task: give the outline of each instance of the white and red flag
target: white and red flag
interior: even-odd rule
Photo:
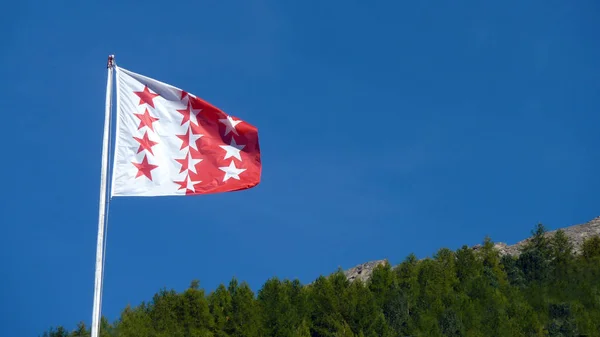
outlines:
[[[261,162],[257,128],[246,122],[228,114],[198,97],[173,86],[115,66],[116,73],[117,109],[116,134],[111,192],[111,196],[150,196],[193,195],[234,191],[251,188],[259,184],[261,175]]]

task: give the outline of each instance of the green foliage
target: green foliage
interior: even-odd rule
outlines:
[[[256,337],[261,336],[260,316],[258,312],[259,307],[254,297],[254,294],[246,282],[242,282],[239,286],[237,280],[233,279],[230,283],[229,288],[229,292],[231,295],[231,308],[232,310],[230,318],[226,321],[225,330],[231,337]]]
[[[596,258],[600,258],[600,236],[595,236],[591,238],[586,240],[583,244],[583,255],[586,259],[591,260]]]
[[[557,230],[550,242],[551,250],[551,260],[553,265],[559,267],[567,267],[572,261],[573,257],[573,244],[569,240],[563,230]]]
[[[77,326],[77,328],[69,334],[69,337],[89,337],[90,335],[90,331],[88,331],[84,322],[80,322]]]
[[[209,308],[211,314],[212,314],[214,321],[213,333],[215,337],[230,337],[225,331],[225,327],[231,316],[232,310],[232,298],[230,293],[225,286],[222,284],[217,287],[215,291],[208,296]]]
[[[306,320],[302,320],[301,324],[297,327],[292,335],[292,337],[311,337],[310,329],[309,325]]]
[[[548,336],[553,337],[575,337],[579,336],[574,318],[571,311],[570,305],[566,303],[561,303],[559,304],[550,304],[549,309],[549,317],[550,321],[547,328],[548,332]]]
[[[512,256],[508,255],[504,255],[501,259],[501,263],[503,266],[509,283],[516,288],[521,289],[525,286],[525,277],[523,271],[518,264],[518,259]]]
[[[525,250],[535,249],[539,251],[543,257],[547,258],[550,254],[550,243],[546,235],[547,231],[544,225],[540,223],[535,228],[531,233],[532,235],[529,242],[525,245]]]
[[[500,255],[490,237],[476,250],[464,246],[455,251],[443,248],[430,257],[419,261],[412,253],[394,269],[389,263],[376,267],[368,282],[349,282],[341,269],[328,277],[321,276],[312,284],[304,286],[297,280],[268,279],[255,294],[246,283],[233,278],[228,285],[222,284],[206,295],[198,280],[192,281],[189,288],[181,292],[163,289],[156,293],[150,302],[126,307],[113,325],[102,317],[100,337],[360,337],[438,336],[443,337],[482,337],[486,336],[515,337],[543,336],[547,337],[600,336],[600,237],[589,239],[583,245],[582,254],[576,254],[564,232],[559,231],[549,236],[541,223],[532,232],[532,236],[518,257]],[[83,322],[70,332],[63,327],[51,328],[42,337],[89,337],[90,332]]]
[[[128,306],[125,308],[121,314],[119,326],[119,336],[124,337],[142,337],[151,335],[152,327],[152,322],[150,316],[149,309],[144,302],[141,305],[135,308]]]
[[[374,269],[369,282],[369,288],[374,296],[376,301],[379,306],[383,306],[389,296],[388,293],[393,287],[397,281],[395,277],[394,273],[390,264],[386,261],[385,265],[379,265]]]
[[[57,328],[52,327],[41,336],[45,337],[68,337],[69,334],[67,330],[62,326],[58,326]]]
[[[551,248],[549,240],[545,237],[546,229],[542,224],[538,224],[536,228],[532,233],[530,240],[523,249],[519,257],[517,262],[524,275],[525,279],[529,282],[535,282],[539,283],[545,281],[548,277],[549,267],[551,252]]]
[[[272,336],[291,337],[297,334],[300,327],[303,321],[303,305],[301,295],[302,289],[298,283],[293,283],[287,280],[283,282],[276,278],[273,278],[265,283],[263,287],[258,294],[258,298],[263,326],[266,335]]]
[[[464,335],[464,327],[460,318],[456,311],[451,308],[447,308],[441,316],[439,322],[440,328],[443,335],[449,337],[460,337]]]

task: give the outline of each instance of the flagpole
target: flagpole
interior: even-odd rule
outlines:
[[[102,151],[100,189],[99,212],[97,242],[96,256],[95,279],[93,305],[93,311],[91,331],[91,337],[98,337],[99,333],[101,313],[102,291],[104,256],[104,239],[106,225],[107,193],[108,150],[109,144],[109,134],[111,115],[112,87],[113,81],[114,59],[114,55],[109,55],[107,64],[108,72],[106,92],[105,113]]]

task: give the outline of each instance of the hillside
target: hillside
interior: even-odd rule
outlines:
[[[592,237],[600,235],[600,216],[586,223],[560,228],[566,235],[570,243],[573,244],[573,250],[575,254],[580,254],[582,250],[583,242]],[[377,266],[385,264],[388,260],[377,260],[368,262],[355,266],[343,272],[351,282],[355,280],[365,281],[369,279],[373,271]],[[530,241],[530,237],[511,245],[501,242],[494,243],[494,248],[498,250],[501,256],[506,255],[518,256],[520,252]],[[556,233],[557,230],[549,231],[545,233],[545,237],[550,238]],[[471,247],[475,250],[480,249],[482,245],[478,244]]]
[[[580,254],[585,240],[597,235],[600,235],[600,217],[597,217],[586,223],[570,226],[561,229],[573,245],[574,253]],[[522,248],[530,242],[531,237],[511,245],[509,245],[500,242],[495,244],[495,248],[498,249],[501,255],[510,254],[508,255],[518,256]],[[549,231],[544,235],[549,238],[555,234],[557,230]],[[475,248],[481,247],[479,245],[474,247]]]
[[[496,244],[486,237],[482,245],[462,247],[456,250],[441,248],[430,257],[419,260],[412,254],[394,267],[384,261],[373,261],[348,270],[317,278],[313,283],[303,285],[297,280],[268,279],[257,291],[252,290],[247,283],[234,278],[208,293],[199,286],[199,281],[192,281],[185,291],[161,289],[147,301],[135,306],[126,306],[113,323],[103,317],[100,337],[403,337],[407,336],[434,337],[485,337],[489,336],[512,337],[551,337],[600,336],[600,235],[596,235],[600,218],[585,224],[548,232],[541,223],[533,229],[532,236],[513,245]],[[43,337],[87,337],[91,334],[82,321],[72,331],[60,326],[44,332]]]

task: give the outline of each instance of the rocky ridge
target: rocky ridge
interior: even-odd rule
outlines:
[[[597,217],[587,223],[561,228],[573,245],[576,254],[580,253],[582,248],[583,242],[587,239],[600,234],[600,217]],[[386,263],[387,259],[372,261],[358,265],[343,272],[349,281],[357,280],[364,282],[369,279],[374,269],[378,266]],[[527,238],[512,245],[507,245],[506,243],[500,242],[495,243],[495,248],[499,251],[501,255],[509,255],[518,256],[522,247],[531,239]],[[544,235],[549,238],[555,234],[557,230],[549,231]],[[472,247],[475,251],[482,246],[478,244]]]

